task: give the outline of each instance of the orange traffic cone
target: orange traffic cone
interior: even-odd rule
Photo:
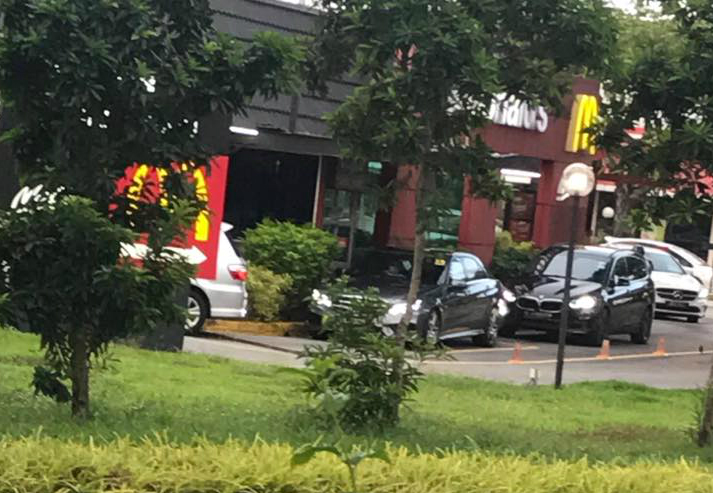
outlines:
[[[610,358],[610,342],[608,339],[604,339],[599,353],[596,357],[596,359],[605,360],[611,359]]]
[[[522,349],[521,344],[520,342],[516,342],[512,357],[511,358],[508,362],[510,364],[521,364],[524,362],[521,355]]]
[[[668,353],[666,352],[665,347],[665,339],[664,337],[660,337],[658,343],[657,348],[654,352],[653,355],[658,356],[667,356]]]

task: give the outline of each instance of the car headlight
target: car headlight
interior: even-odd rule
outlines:
[[[323,308],[332,308],[332,301],[327,295],[322,293],[318,290],[314,289],[312,293],[312,300],[319,306]]]
[[[511,303],[516,302],[517,298],[513,292],[507,289],[504,289],[502,293],[502,297],[506,302]]]
[[[388,311],[388,315],[395,317],[403,316],[406,312],[407,304],[407,303],[403,302],[392,305]],[[416,300],[412,306],[412,310],[415,314],[419,311],[422,305],[422,300],[418,299],[420,300]]]
[[[705,288],[702,288],[698,295],[699,300],[700,299],[705,299],[709,297],[709,290]]]
[[[597,299],[590,295],[586,295],[575,299],[570,302],[570,308],[575,310],[588,311],[593,310],[597,305]]]

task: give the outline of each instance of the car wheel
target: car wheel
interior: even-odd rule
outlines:
[[[513,320],[508,321],[506,320],[503,326],[499,329],[498,334],[499,336],[509,338],[515,338],[517,330],[517,325]]]
[[[698,323],[700,319],[699,317],[695,316],[691,316],[687,317],[687,322],[690,323]]]
[[[188,296],[187,307],[187,315],[184,327],[186,332],[193,334],[197,334],[202,331],[206,320],[208,316],[208,303],[204,295],[197,291],[191,290]]]
[[[600,347],[606,337],[606,330],[607,325],[605,321],[606,315],[602,314],[594,321],[594,325],[593,329],[586,337],[586,344],[589,346]]]
[[[640,322],[639,327],[637,332],[631,334],[631,339],[633,343],[640,344],[647,344],[650,338],[653,320],[652,311],[651,309],[647,309],[645,313]]]
[[[497,346],[499,318],[500,317],[497,306],[492,308],[489,318],[487,327],[485,329],[485,333],[473,338],[475,343],[482,346],[490,348]]]
[[[435,344],[439,342],[440,336],[442,329],[442,319],[441,315],[439,311],[434,309],[430,312],[427,320],[427,324],[424,332],[422,336],[425,341],[430,344]]]

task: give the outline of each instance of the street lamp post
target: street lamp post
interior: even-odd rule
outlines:
[[[557,358],[555,380],[555,389],[561,388],[566,338],[569,322],[571,294],[570,295],[574,255],[574,249],[577,238],[580,199],[589,195],[593,190],[595,183],[595,178],[591,167],[583,163],[573,163],[565,168],[558,187],[558,200],[565,200],[569,197],[573,197],[571,229],[567,255],[563,301],[560,317]]]

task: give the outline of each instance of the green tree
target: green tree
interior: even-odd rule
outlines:
[[[649,192],[658,187],[675,189],[683,179],[679,172],[688,153],[676,155],[671,138],[671,123],[680,119],[679,110],[683,107],[681,99],[686,97],[673,91],[685,69],[681,62],[686,47],[677,31],[675,22],[658,11],[640,6],[635,16],[621,12],[617,16],[619,34],[614,62],[607,66],[602,78],[605,95],[598,127],[589,130],[596,133],[598,147],[607,153],[599,169],[618,177],[614,236],[630,236],[653,221],[658,221],[673,213],[671,206],[675,203],[682,204],[682,198],[661,197]],[[645,130],[644,137],[626,133],[637,124],[644,124]]]
[[[186,284],[188,273],[183,260],[165,252],[165,246],[185,232],[205,203],[197,197],[192,179],[194,168],[207,164],[213,151],[206,143],[200,122],[211,115],[241,113],[255,93],[269,98],[290,89],[301,53],[293,43],[272,33],[259,34],[250,45],[214,31],[208,0],[0,0],[3,22],[0,32],[0,93],[14,115],[15,127],[2,138],[11,141],[24,184],[44,184],[47,190],[59,190],[59,196],[32,203],[28,213],[6,214],[2,226],[16,235],[3,234],[0,240],[0,262],[10,266],[9,276],[3,276],[0,292],[7,292],[16,312],[27,316],[32,330],[41,334],[55,378],[72,380],[72,410],[75,415],[86,416],[89,412],[89,357],[102,351],[111,340],[171,316],[169,306],[178,285]],[[161,193],[116,194],[116,182],[133,163],[144,163],[160,169],[165,174]],[[152,252],[139,268],[122,264],[121,244],[134,241],[137,234],[145,234]],[[86,252],[70,251],[81,248],[81,232],[86,238]],[[47,286],[65,303],[61,305],[47,293]],[[27,250],[21,256],[14,248]]]
[[[617,54],[619,70],[609,74],[607,85],[610,102],[605,108],[603,120],[595,131],[599,145],[611,154],[609,166],[632,179],[646,181],[641,190],[653,192],[639,194],[638,203],[628,216],[633,230],[647,228],[665,219],[678,223],[691,223],[698,217],[710,217],[713,213],[713,202],[707,182],[713,174],[713,87],[709,82],[713,76],[713,60],[707,55],[713,48],[713,3],[701,1],[662,0],[660,13],[640,11],[637,17],[621,18],[622,32],[626,33]],[[713,434],[713,371],[712,367],[698,429],[697,440],[700,446],[710,444]],[[641,119],[646,123],[646,134],[642,140],[631,139],[623,133],[635,121]]]
[[[492,101],[504,94],[556,108],[571,85],[573,74],[584,74],[587,68],[600,68],[606,64],[616,37],[610,11],[601,0],[548,0],[536,2],[511,0],[322,0],[319,4],[324,13],[311,53],[309,64],[312,86],[324,90],[328,77],[347,72],[362,78],[364,83],[329,119],[345,158],[361,163],[376,159],[399,165],[410,164],[418,176],[416,191],[417,224],[415,234],[413,273],[408,296],[407,309],[398,332],[402,339],[420,286],[425,233],[436,213],[432,203],[437,202],[433,177],[439,173],[471,176],[471,194],[495,200],[501,198],[507,190],[493,165],[491,153],[476,131],[488,124],[488,110]]]
[[[672,111],[668,113],[669,155],[675,157],[666,163],[674,176],[687,178],[683,191],[688,199],[683,205],[689,208],[687,215],[706,213],[710,217],[713,213],[709,191],[703,178],[713,176],[713,87],[710,83],[713,72],[713,61],[708,55],[713,48],[713,3],[701,1],[662,0],[663,13],[672,16],[676,26],[676,32],[683,46],[680,62],[680,69],[669,82],[667,96]],[[710,445],[713,435],[713,366],[706,388],[697,439],[699,446]]]

